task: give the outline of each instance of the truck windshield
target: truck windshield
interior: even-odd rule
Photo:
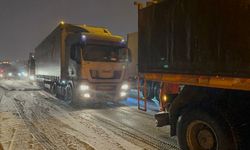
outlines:
[[[108,46],[100,45],[87,45],[83,50],[83,59],[87,61],[93,61],[118,62],[123,62],[128,61],[128,49],[123,47]]]

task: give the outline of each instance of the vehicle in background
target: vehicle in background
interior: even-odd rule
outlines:
[[[104,99],[104,97],[111,99],[119,99],[126,98],[129,87],[127,80],[127,66],[129,62],[128,55],[129,51],[122,37],[113,35],[105,28],[83,25],[73,25],[62,22],[52,33],[35,48],[34,56],[35,62],[35,77],[37,82],[42,86],[50,89],[51,92],[69,102],[77,102],[78,99]],[[33,64],[32,60],[29,64]]]
[[[18,69],[18,68],[9,62],[7,61],[4,61],[0,62],[0,79],[19,79],[18,72],[19,74]]]
[[[27,65],[27,70],[28,78],[30,81],[34,81],[35,79],[35,58],[34,53],[29,53],[29,57]]]
[[[139,41],[138,44],[138,66],[140,75],[146,80],[162,82],[160,97],[161,106],[163,107],[162,112],[155,115],[157,122],[157,126],[171,125],[171,136],[177,135],[181,149],[186,150],[226,150],[249,149],[250,131],[250,68],[250,47],[249,42],[250,28],[250,15],[249,2],[245,1],[227,0],[213,0],[209,1],[201,0],[178,0],[180,1],[170,0],[166,1],[162,0],[151,4],[146,7],[138,6]],[[177,91],[177,85],[184,85],[179,94],[174,98],[170,96],[169,86],[173,86]]]

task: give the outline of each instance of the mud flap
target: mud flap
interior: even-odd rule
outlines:
[[[158,112],[160,113],[156,113],[154,116],[156,120],[156,127],[162,127],[170,124],[169,117],[169,113],[165,112]]]

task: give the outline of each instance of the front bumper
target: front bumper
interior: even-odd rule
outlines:
[[[80,97],[84,99],[119,99],[126,98],[128,94],[129,90],[129,88],[128,83],[124,82],[122,83],[81,83],[78,87]],[[125,85],[127,86],[124,86]]]

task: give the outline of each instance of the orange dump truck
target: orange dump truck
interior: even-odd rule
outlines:
[[[138,7],[138,22],[139,26],[138,35],[138,66],[140,75],[146,80],[155,81],[162,83],[161,89],[160,100],[163,105],[162,112],[155,115],[158,126],[171,125],[171,136],[177,135],[181,149],[186,150],[226,150],[249,149],[250,131],[250,42],[250,0],[179,0],[162,0],[145,7]],[[174,98],[168,96],[172,92],[167,89],[172,86],[176,88],[176,84],[181,86],[179,93]]]

